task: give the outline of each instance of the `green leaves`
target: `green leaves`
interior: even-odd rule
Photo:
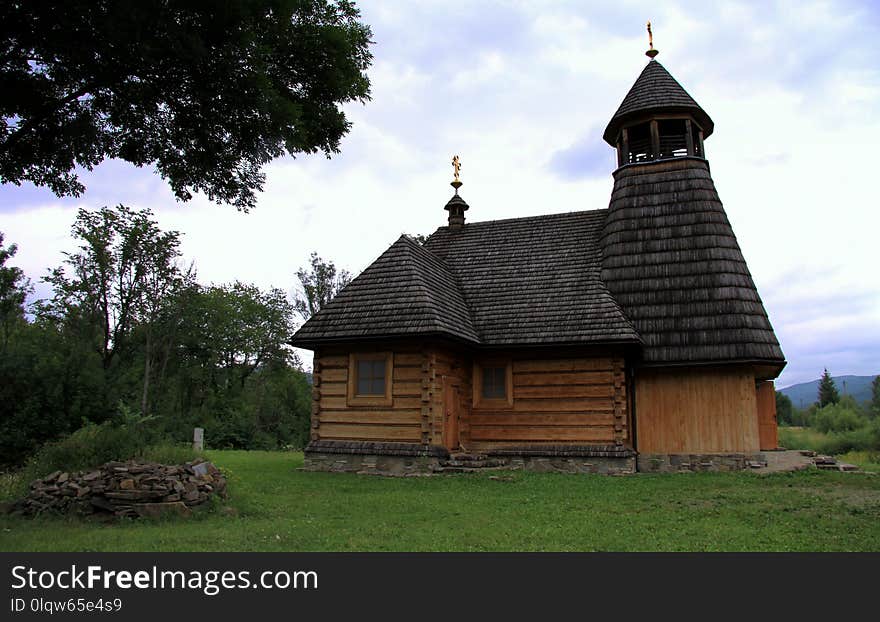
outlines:
[[[344,269],[338,272],[335,264],[331,261],[320,258],[316,252],[312,252],[310,258],[310,269],[301,268],[296,274],[302,291],[295,295],[294,307],[304,320],[307,320],[335,297],[352,279],[350,273]]]
[[[264,180],[261,166],[286,153],[335,153],[350,125],[340,107],[344,102],[369,99],[370,32],[353,3],[342,0],[202,3],[191,1],[169,3],[161,0],[115,3],[73,0],[63,3],[3,3],[0,13],[0,182],[18,184],[27,181],[48,187],[59,196],[79,196],[84,190],[74,167],[92,168],[106,158],[120,158],[139,166],[150,164],[167,180],[178,200],[188,201],[194,192],[204,192],[210,199],[245,211],[253,207]]]
[[[100,353],[105,370],[109,368],[115,356],[128,338],[137,322],[153,322],[170,292],[183,283],[184,276],[177,263],[179,256],[179,235],[176,231],[162,232],[148,210],[134,210],[121,204],[113,208],[104,207],[96,211],[80,209],[71,231],[73,238],[80,241],[79,252],[68,253],[64,265],[53,270],[43,279],[54,287],[54,297],[42,311],[44,317],[68,321],[77,317],[98,327],[100,334],[96,336],[95,348]]]

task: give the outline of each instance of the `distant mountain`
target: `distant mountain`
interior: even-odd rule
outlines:
[[[871,400],[871,383],[876,376],[862,376],[846,375],[832,377],[841,395],[850,395],[858,402],[866,402]],[[818,391],[819,379],[794,385],[778,390],[790,398],[794,406],[798,408],[806,408],[811,404],[818,401]]]

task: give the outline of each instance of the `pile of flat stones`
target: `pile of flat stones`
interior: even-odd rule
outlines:
[[[27,496],[13,506],[12,513],[30,516],[45,513],[70,513],[100,517],[157,517],[170,514],[184,516],[191,515],[192,509],[204,505],[214,494],[226,499],[226,479],[212,463],[200,460],[178,465],[164,465],[156,463],[135,461],[121,462],[109,462],[93,470],[70,472],[57,471],[32,482]]]

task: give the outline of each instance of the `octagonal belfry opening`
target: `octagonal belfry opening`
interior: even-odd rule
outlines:
[[[658,61],[651,59],[626,96],[604,132],[603,139],[618,150],[618,166],[684,157],[705,158],[703,140],[713,132],[714,124],[708,115]]]

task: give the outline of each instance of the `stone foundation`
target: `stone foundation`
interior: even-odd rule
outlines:
[[[509,464],[510,468],[538,472],[552,472],[576,474],[592,474],[617,475],[632,474],[636,472],[636,462],[634,457],[622,458],[605,458],[601,457],[589,458],[569,458],[533,456],[511,457]]]
[[[363,474],[393,476],[406,476],[429,475],[440,469],[440,458],[426,456],[416,457],[394,456],[370,454],[346,454],[311,452],[306,452],[304,469],[308,471],[349,472]]]
[[[628,448],[614,445],[600,446],[545,445],[545,446],[528,446],[503,448],[490,451],[489,455],[496,458],[501,457],[507,459],[509,468],[540,472],[549,472],[618,475],[636,473],[636,453]]]
[[[394,476],[411,476],[432,474],[440,468],[441,460],[448,458],[448,452],[441,447],[402,443],[383,443],[360,441],[313,441],[305,450],[304,471],[350,472],[364,474]]]
[[[311,471],[340,472],[392,476],[415,476],[451,472],[472,472],[481,470],[480,461],[467,460],[465,468],[442,447],[400,443],[382,443],[351,441],[314,441],[306,448],[304,470]],[[610,446],[545,446],[541,447],[514,447],[499,449],[487,453],[485,463],[488,468],[548,472],[619,475],[636,473],[636,453],[626,448]]]
[[[731,454],[639,454],[637,460],[637,468],[639,472],[667,473],[672,472],[700,472],[739,471],[747,468],[750,461],[765,462],[763,454],[743,454],[733,453]]]

